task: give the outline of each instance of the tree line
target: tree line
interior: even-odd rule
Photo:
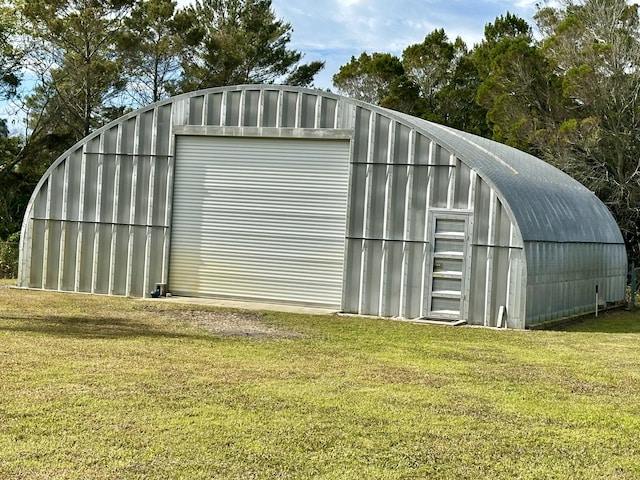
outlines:
[[[461,38],[450,40],[442,28],[427,34],[422,43],[408,46],[399,57],[384,52],[364,53],[343,66],[333,78],[334,85],[345,94],[505,143],[535,155],[569,174],[595,193],[611,210],[624,236],[630,258],[640,265],[640,19],[637,5],[621,0],[561,0],[559,6],[540,5],[534,18],[536,30],[523,19],[507,12],[485,27],[483,40],[470,49]]]
[[[342,66],[333,77],[333,86],[339,93],[450,126],[517,147],[546,160],[576,178],[606,203],[618,221],[632,258],[640,262],[640,70],[640,20],[637,7],[624,0],[561,0],[558,6],[539,5],[533,24],[507,12],[485,27],[483,40],[470,47],[460,38],[450,39],[442,28],[428,33],[422,43],[407,46],[400,57],[386,52],[363,53]],[[289,47],[293,26],[276,16],[269,0],[198,0],[182,8],[171,0],[0,0],[0,99],[8,101],[26,123],[23,134],[12,133],[10,116],[0,119],[0,240],[16,237],[32,188],[53,160],[88,133],[131,110],[180,93],[202,88],[249,83],[279,83],[312,87],[315,75],[324,67],[324,62],[303,62],[303,53]]]

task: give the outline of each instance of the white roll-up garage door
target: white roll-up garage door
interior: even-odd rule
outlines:
[[[215,296],[322,305],[339,308],[341,304],[349,166],[349,142],[345,140],[177,136],[169,287],[173,294],[189,296]]]

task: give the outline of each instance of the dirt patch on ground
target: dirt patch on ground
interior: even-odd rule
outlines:
[[[305,338],[305,334],[276,328],[265,321],[263,315],[257,312],[247,311],[205,310],[179,309],[157,312],[162,315],[185,321],[194,326],[205,330],[213,335],[222,336],[264,338]]]

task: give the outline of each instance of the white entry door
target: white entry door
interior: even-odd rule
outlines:
[[[431,263],[429,283],[427,316],[430,318],[451,321],[461,320],[463,311],[466,285],[465,277],[467,265],[468,234],[469,214],[433,213],[431,221]]]

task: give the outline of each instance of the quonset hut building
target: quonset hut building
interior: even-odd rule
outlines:
[[[131,113],[91,134],[57,159],[37,185],[25,214],[20,245],[19,285],[27,288],[145,297],[160,283],[175,295],[231,298],[319,305],[357,314],[519,328],[594,310],[596,289],[601,303],[624,301],[626,278],[626,254],[622,236],[610,212],[588,189],[543,161],[505,145],[399,113],[325,92],[282,86],[249,85],[204,90],[178,96]]]

